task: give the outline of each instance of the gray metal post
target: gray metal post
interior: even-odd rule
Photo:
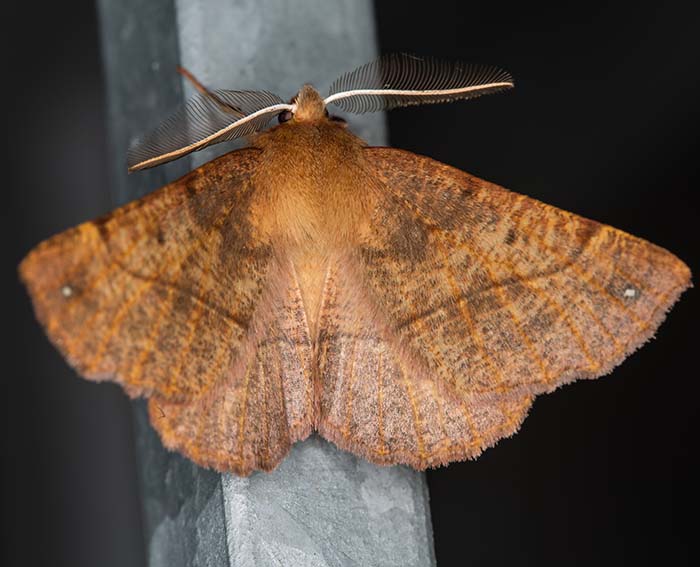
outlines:
[[[276,471],[243,478],[203,470],[176,454],[165,451],[148,423],[143,403],[136,405],[137,442],[141,466],[148,560],[150,566],[251,566],[256,565],[323,566],[374,565],[426,566],[435,564],[425,476],[404,467],[377,467],[340,450],[316,437],[297,444]],[[337,75],[372,59],[377,54],[371,0],[307,0],[300,2],[266,0],[99,0],[114,161],[114,198],[117,203],[128,201],[173,179],[232,146],[214,148],[162,168],[127,177],[123,158],[129,141],[161,120],[191,91],[174,72],[177,63],[184,65],[208,86],[241,89],[266,89],[290,98],[304,82],[312,82],[322,93]],[[353,130],[374,145],[385,142],[384,121],[379,114],[350,119]]]

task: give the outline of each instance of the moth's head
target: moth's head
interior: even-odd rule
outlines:
[[[347,125],[345,119],[334,115],[330,115],[323,98],[317,90],[312,86],[307,84],[290,100],[290,104],[293,105],[293,109],[281,112],[278,116],[278,120],[280,124],[287,122],[293,119],[297,121],[312,121],[324,118],[343,126]]]
[[[298,121],[312,121],[322,119],[328,115],[323,98],[313,86],[306,84],[300,90],[290,101],[294,108],[290,110],[283,112],[279,115],[280,124],[293,118]]]

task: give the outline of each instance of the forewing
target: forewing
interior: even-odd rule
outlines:
[[[112,380],[120,383],[131,396],[150,396],[151,420],[168,447],[180,449],[199,464],[246,474],[257,468],[271,469],[284,456],[292,442],[309,434],[313,418],[308,330],[292,266],[258,227],[255,210],[259,191],[253,180],[259,150],[250,149],[229,153],[154,193],[93,222],[89,222],[51,238],[34,249],[20,265],[21,276],[30,292],[36,313],[54,344],[84,377],[95,380]]]
[[[369,234],[355,258],[347,261],[360,294],[349,301],[370,305],[371,320],[350,323],[354,336],[343,330],[328,333],[337,354],[324,384],[327,409],[336,404],[339,414],[326,421],[363,424],[361,428],[327,426],[335,440],[349,448],[372,437],[371,447],[378,443],[377,421],[387,422],[387,409],[397,414],[390,421],[398,434],[379,462],[404,462],[421,467],[476,455],[482,448],[515,431],[535,395],[579,378],[592,378],[605,374],[651,337],[671,306],[690,282],[689,269],[671,253],[636,237],[511,192],[434,161],[398,150],[367,148],[368,172],[384,200],[373,218]],[[345,387],[342,378],[353,361],[364,366],[368,379]],[[363,402],[363,409],[340,402],[341,395],[352,399],[353,393],[375,399]],[[375,376],[385,376],[379,403],[379,383],[372,385]],[[387,383],[394,389],[394,398],[387,407]],[[361,395],[358,384],[370,389]]]
[[[111,379],[123,385],[131,396],[156,394],[169,399],[186,399],[225,372],[244,339],[265,280],[271,257],[270,243],[258,238],[249,211],[255,192],[251,179],[257,157],[255,149],[232,153],[193,172],[179,180],[100,219],[77,226],[38,245],[22,262],[19,272],[30,293],[37,316],[55,345],[84,377],[95,380]]]

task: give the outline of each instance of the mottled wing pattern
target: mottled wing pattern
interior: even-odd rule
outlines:
[[[342,448],[379,464],[405,463],[420,469],[478,455],[484,447],[513,432],[525,416],[533,398],[527,391],[517,396],[501,392],[455,396],[423,360],[410,347],[383,312],[380,303],[369,294],[352,258],[342,258],[332,264],[327,277],[319,321],[317,390],[319,394],[317,409],[317,428],[322,435]]]
[[[247,476],[252,470],[273,470],[288,452],[292,443],[307,437],[313,428],[314,395],[312,373],[312,349],[301,295],[292,265],[275,261],[271,267],[267,289],[260,301],[253,325],[230,371],[190,400],[183,402],[170,401],[154,396],[149,401],[150,418],[167,447],[179,450],[198,464]]]
[[[133,395],[147,395],[155,392],[164,397],[189,397],[229,365],[233,353],[243,338],[267,271],[271,253],[268,243],[254,241],[248,218],[248,204],[254,191],[249,179],[256,162],[256,151],[249,150],[232,154],[198,170],[169,185],[102,218],[70,229],[38,245],[23,261],[19,270],[32,298],[36,313],[54,343],[84,377],[97,380],[110,379],[119,382]]]
[[[212,162],[173,183],[98,220],[79,225],[41,243],[22,262],[19,272],[31,295],[36,314],[56,346],[85,378],[97,380],[110,379],[122,384],[131,396],[157,394],[167,398],[188,398],[225,371],[244,338],[271,259],[270,243],[256,240],[249,218],[249,205],[255,190],[249,178],[256,164],[256,150],[244,150]]]
[[[254,210],[256,191],[252,178],[259,150],[249,149],[227,154],[169,185],[94,222],[88,222],[49,239],[32,251],[20,265],[20,274],[31,295],[34,307],[51,340],[82,375],[89,379],[117,381],[131,396],[149,396],[152,420],[168,446],[181,448],[198,463],[246,473],[256,467],[269,468],[285,454],[290,442],[307,434],[312,422],[310,351],[307,326],[300,307],[299,290],[288,263],[274,254],[274,247],[256,227]],[[232,449],[224,459],[223,450]]]
[[[329,294],[327,313],[333,313],[325,341],[331,354],[326,365],[321,422],[334,442],[383,463],[403,462],[421,468],[459,458],[470,457],[518,428],[534,396],[579,378],[593,378],[606,373],[652,336],[669,308],[691,281],[688,268],[668,251],[633,236],[511,192],[434,161],[398,150],[368,147],[366,153],[369,170],[386,202],[376,210],[369,236],[355,258],[344,261],[339,269],[352,272],[364,295],[350,295],[334,309]],[[369,315],[363,332],[343,323],[342,310],[363,303]],[[399,430],[387,436],[387,424]]]

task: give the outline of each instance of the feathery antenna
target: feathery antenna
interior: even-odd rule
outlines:
[[[208,90],[202,87],[203,91],[199,92],[152,133],[136,143],[128,152],[127,161],[130,172],[155,166],[178,158],[211,145],[244,136],[264,128],[274,116],[286,110],[294,110],[294,105],[287,104],[277,95],[264,91],[254,91]]]
[[[329,96],[324,100],[325,104],[334,103],[345,111],[358,114],[391,109],[402,106],[446,102],[472,98],[512,88],[514,84],[512,76],[507,72],[496,67],[453,62],[404,54],[389,54],[341,76],[331,86]]]

